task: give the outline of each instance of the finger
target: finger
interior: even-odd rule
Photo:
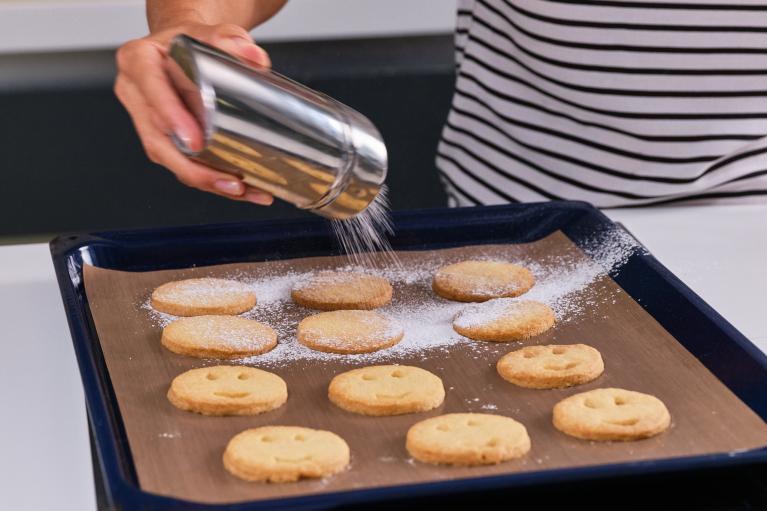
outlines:
[[[222,194],[228,197],[242,197],[245,192],[245,185],[241,180],[229,174],[217,171],[209,167],[193,161],[182,155],[164,133],[150,122],[151,112],[145,105],[135,102],[130,112],[137,131],[148,157],[154,162],[164,166],[174,173],[179,180],[188,185],[202,190]]]
[[[268,193],[253,187],[247,186],[239,179],[229,174],[217,171],[201,164],[192,161],[180,154],[158,126],[152,123],[155,113],[144,100],[137,88],[128,82],[123,85],[120,96],[130,115],[140,139],[150,160],[167,167],[184,184],[231,199],[249,202],[265,206],[273,203],[273,197]]]
[[[215,27],[215,32],[211,36],[210,43],[229,53],[241,58],[249,63],[265,67],[271,67],[271,61],[266,51],[262,48],[254,43],[249,33],[244,29],[236,25],[225,24]]]
[[[265,206],[271,205],[274,201],[274,197],[269,193],[254,187],[247,186],[243,198],[246,200],[253,203]]]
[[[164,65],[165,61],[164,50],[158,45],[149,41],[138,41],[124,46],[118,51],[118,64],[122,79],[135,86],[140,92],[144,100],[156,114],[161,131],[167,134],[171,133],[191,151],[201,150],[204,144],[202,131],[194,117],[188,110],[178,96],[165,72]]]

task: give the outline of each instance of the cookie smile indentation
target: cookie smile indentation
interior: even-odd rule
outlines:
[[[546,364],[544,367],[545,370],[560,371],[567,370],[575,368],[578,364],[575,362],[571,362],[563,365],[559,364]]]
[[[214,392],[214,395],[219,397],[234,398],[242,398],[246,397],[250,395],[250,392],[238,392],[220,391],[216,391],[218,392]]]
[[[299,463],[305,461],[309,461],[313,458],[312,457],[311,455],[307,455],[299,458],[292,458],[274,457],[275,461],[283,463]]]
[[[605,420],[609,424],[620,426],[631,426],[635,425],[639,422],[639,418],[631,418],[627,419]]]
[[[410,394],[410,391],[399,394],[386,394],[378,393],[377,392],[376,397],[380,399],[400,399]]]

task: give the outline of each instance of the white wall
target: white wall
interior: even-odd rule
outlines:
[[[144,15],[144,2],[140,0],[82,0],[76,1],[54,0],[0,0],[0,55],[9,54],[114,49],[124,41],[144,35],[147,30]],[[455,0],[289,0],[287,6],[275,17],[254,31],[254,36],[261,41],[388,36],[443,33],[452,31],[455,19]]]

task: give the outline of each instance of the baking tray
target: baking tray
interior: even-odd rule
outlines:
[[[144,493],[138,488],[130,452],[107,374],[83,286],[83,263],[123,271],[143,271],[250,261],[281,259],[331,254],[336,252],[325,221],[258,223],[60,237],[52,243],[52,250],[84,383],[89,410],[108,493],[117,507],[218,509],[317,508],[398,498],[558,482],[613,475],[750,463],[767,460],[767,449],[722,454],[531,472],[343,492],[304,497],[220,506],[201,505]],[[617,269],[613,277],[617,283],[763,420],[767,411],[767,363],[763,354],[646,253],[636,253]],[[397,235],[393,242],[396,250],[420,250],[465,245],[530,242],[560,230],[577,244],[593,240],[595,234],[613,228],[608,218],[584,203],[549,203],[408,213],[396,214]]]

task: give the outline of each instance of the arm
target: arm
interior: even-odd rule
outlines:
[[[185,107],[177,95],[164,71],[164,60],[167,56],[168,45],[174,36],[182,32],[220,48],[254,64],[269,66],[271,61],[265,51],[253,43],[248,31],[271,17],[283,6],[286,0],[147,0],[147,15],[151,35],[127,43],[118,49],[116,57],[118,72],[114,88],[117,96],[129,113],[149,159],[166,167],[184,184],[229,198],[267,205],[274,199],[266,192],[247,186],[237,178],[190,160],[178,151],[169,137],[174,136],[193,150],[200,149],[203,143],[203,135],[194,117]]]

